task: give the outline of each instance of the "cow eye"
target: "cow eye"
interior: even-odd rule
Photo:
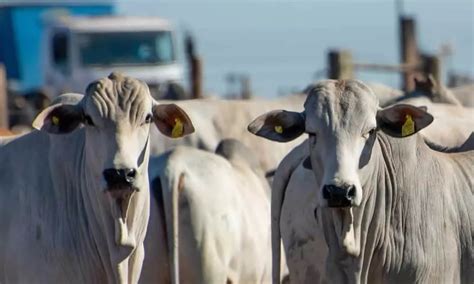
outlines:
[[[308,131],[304,131],[310,136],[308,137],[313,137],[313,139],[316,135],[316,133],[314,132]]]
[[[375,126],[374,128],[370,129],[368,132],[362,135],[365,139],[367,139],[374,134],[375,134],[376,130]]]
[[[148,114],[145,119],[145,123],[148,124],[152,122],[152,115],[150,114]]]
[[[95,125],[92,119],[89,115],[85,115],[84,118],[87,125],[91,126],[95,126]]]

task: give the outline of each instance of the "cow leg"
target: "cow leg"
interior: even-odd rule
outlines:
[[[225,264],[223,263],[224,255],[219,255],[219,252],[215,250],[217,249],[214,244],[210,243],[210,241],[204,241],[201,254],[202,266],[202,279],[201,283],[227,283],[228,277],[227,268]]]

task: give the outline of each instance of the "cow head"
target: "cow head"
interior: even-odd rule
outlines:
[[[363,198],[363,193],[359,171],[365,167],[369,161],[378,130],[382,131],[388,135],[401,138],[410,136],[432,123],[433,117],[422,109],[408,105],[398,105],[383,109],[379,108],[378,99],[370,89],[362,83],[354,80],[342,81],[327,80],[311,86],[306,90],[308,96],[304,106],[304,113],[290,112],[282,110],[270,112],[259,117],[252,122],[248,128],[250,132],[274,141],[284,142],[292,140],[306,132],[309,137],[309,155],[314,174],[320,183],[318,203],[320,207],[346,207],[359,206]]]
[[[115,220],[119,220],[122,225],[127,223],[127,212],[132,212],[147,202],[145,195],[139,193],[148,191],[148,178],[147,174],[150,125],[155,124],[164,135],[175,138],[181,137],[194,131],[193,125],[185,112],[174,104],[159,104],[153,100],[145,83],[113,72],[109,77],[92,83],[87,88],[86,95],[77,100],[70,100],[71,95],[63,97],[62,102],[54,104],[40,113],[32,125],[37,129],[53,134],[65,134],[74,132],[79,128],[83,128],[84,136],[84,156],[85,164],[80,166],[87,168],[87,178],[91,179],[93,184],[98,186],[91,189],[108,201],[111,214]]]

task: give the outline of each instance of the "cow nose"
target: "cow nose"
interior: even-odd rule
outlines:
[[[132,183],[135,181],[136,174],[136,170],[134,169],[123,169],[125,177],[125,180],[126,178],[127,182]]]
[[[116,185],[120,184],[125,185],[131,185],[135,181],[136,173],[136,169],[127,168],[125,169],[107,169],[103,171],[103,174],[104,178],[108,185]]]
[[[322,191],[323,189],[323,198],[327,200],[329,207],[347,207],[351,206],[356,193],[356,189],[354,185],[350,185],[341,187],[334,185],[324,185]]]

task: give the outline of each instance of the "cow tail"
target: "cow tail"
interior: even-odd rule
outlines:
[[[171,284],[180,284],[179,277],[179,192],[183,189],[184,183],[184,174],[181,172],[178,178],[178,182],[175,180],[170,183],[171,194],[169,194],[165,204],[168,204],[168,209],[168,213],[166,217],[168,240],[168,248],[170,255],[170,268]],[[169,208],[170,204],[172,208]]]

